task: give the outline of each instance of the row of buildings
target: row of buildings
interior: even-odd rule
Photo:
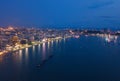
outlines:
[[[17,45],[15,44],[20,45],[30,44],[30,45],[36,42],[47,41],[48,41],[55,38],[62,38],[67,37],[71,35],[69,31],[67,30],[63,30],[65,31],[61,30],[51,29],[53,30],[49,29],[45,29],[35,28],[26,28],[14,27],[10,27],[2,28],[1,26],[0,31],[0,51],[4,50],[10,46],[11,48],[11,46],[13,47]]]
[[[104,30],[94,30],[82,29],[84,30],[80,29],[48,29],[34,28],[30,28],[14,27],[0,27],[0,51],[6,50],[9,47],[13,48],[18,45],[18,46],[23,45],[27,45],[25,44],[31,45],[37,42],[48,41],[52,39],[59,38],[72,37],[79,38],[81,34],[82,35],[86,35],[89,36],[87,35],[98,36],[108,38],[107,40],[112,37],[113,39],[114,37],[112,36],[118,36],[120,35],[120,31],[116,31]],[[115,38],[116,40],[116,37]]]

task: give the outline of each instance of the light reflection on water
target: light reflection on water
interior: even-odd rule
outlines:
[[[39,44],[38,46],[32,46],[31,48],[26,48],[22,50],[17,51],[19,52],[14,52],[13,54],[13,58],[16,63],[20,62],[18,63],[22,64],[24,61],[26,65],[26,63],[28,63],[30,56],[31,55],[33,59],[35,56],[36,51],[36,47],[37,47],[37,51],[39,52],[36,52],[42,55],[42,59],[40,60],[44,61],[48,59],[50,55],[51,57],[52,55],[52,54],[50,50],[51,50],[51,47],[52,49],[55,43],[56,48],[61,41],[62,40],[52,40],[52,41],[41,44],[43,45]],[[1,63],[3,59],[4,60],[5,59],[1,57],[0,60]],[[6,55],[6,57],[10,58],[9,57],[9,56]],[[66,40],[65,38],[64,41]],[[46,48],[47,46],[47,50]]]
[[[34,54],[36,53],[39,53],[40,54],[42,58],[40,58],[42,62],[43,61],[44,61],[48,59],[50,55],[51,56],[52,55],[51,51],[50,51],[54,44],[55,44],[55,48],[56,47],[63,41],[64,45],[66,41],[65,37],[63,40],[55,40],[50,42],[42,43],[44,44],[39,44],[38,46],[32,46],[32,55],[36,55]],[[29,53],[30,49],[29,48],[25,48],[25,51],[21,50],[19,50],[19,54],[18,55],[19,61],[23,61],[23,57],[24,57],[26,64],[28,62],[30,51]],[[118,42],[118,39],[119,37],[114,36],[116,37],[111,37],[111,39],[114,38],[113,42],[114,40],[114,43],[116,43]],[[100,37],[106,41],[103,42],[107,42],[105,39],[107,38],[105,37]],[[0,58],[1,63],[3,59],[4,58]],[[113,41],[106,43],[108,44],[112,42]],[[37,47],[37,52],[36,51],[36,47]],[[60,49],[59,47],[58,49]],[[89,36],[88,35],[88,37],[89,37]],[[34,56],[34,57],[35,57],[36,56]]]
[[[16,67],[17,65],[20,69],[21,68],[23,60],[23,52],[24,54],[23,50],[19,50],[18,53],[18,55],[17,53],[14,61],[15,64],[16,62]],[[13,56],[13,58],[14,58],[14,57]]]
[[[59,40],[56,40],[56,44],[58,44]]]
[[[28,48],[25,48],[25,54],[27,58],[28,56]]]
[[[118,38],[120,37],[112,35],[108,35],[104,34],[106,35],[98,36],[101,37],[103,39],[104,39],[105,42],[110,43],[117,43],[118,42]]]
[[[60,41],[56,40],[53,42],[55,43],[55,47],[59,46],[58,45],[58,42]]]
[[[36,50],[36,46],[33,45],[32,48],[33,49],[29,51],[33,51],[31,52],[32,54],[32,58],[35,58]]]
[[[52,39],[51,43],[50,47],[51,46],[52,49],[53,47],[54,41]]]
[[[42,61],[45,61],[46,59],[46,43],[43,43],[42,46]]]
[[[32,46],[33,50],[32,48],[33,52],[35,52],[35,46]]]
[[[23,50],[19,50],[19,60],[22,61]]]
[[[28,61],[28,57],[29,51],[28,53],[28,48],[25,48],[25,60],[27,65]]]
[[[31,54],[31,55],[35,55],[35,53],[37,53],[39,53],[42,57],[41,61],[42,60],[43,61],[47,59],[47,55],[48,53],[49,55],[48,56],[50,56],[49,51],[50,52],[52,51],[50,51],[52,47],[53,49],[54,45],[56,48],[58,45],[59,44],[63,41],[64,45],[66,41],[66,38],[62,39],[64,40],[54,40],[54,42],[52,39],[52,41],[41,44],[38,45],[38,46],[32,46],[32,51],[31,49],[32,53],[30,51],[29,53],[30,49],[31,48],[27,48],[23,49],[26,51],[20,50],[18,51],[18,55],[16,52],[17,57],[16,57],[18,61],[19,58],[19,61],[22,61],[24,56],[25,61],[28,62],[29,56],[30,52]],[[119,44],[120,43],[119,38],[118,36],[105,35],[105,36],[100,37],[100,39],[102,39],[104,43],[107,42],[105,45],[107,44],[108,46],[111,42],[113,44],[111,45],[115,44]],[[4,57],[0,56],[0,61],[1,63],[4,59]],[[36,51],[36,47],[37,47],[37,52]],[[88,38],[91,36],[86,37]],[[8,57],[7,54],[6,57]]]
[[[40,51],[41,45],[39,43],[38,48],[38,54]]]
[[[35,77],[40,78],[36,76],[38,75],[42,76],[41,79],[46,73],[49,74],[50,72],[50,76],[45,76],[50,79],[49,77],[52,77],[50,71],[52,71],[54,76],[56,75],[56,72],[66,72],[66,75],[73,75],[68,73],[71,69],[74,71],[82,75],[83,74],[87,76],[91,76],[86,74],[89,73],[93,75],[94,76],[98,76],[93,74],[98,74],[99,76],[96,78],[102,77],[102,75],[107,77],[106,74],[109,75],[106,70],[103,69],[110,68],[107,70],[110,72],[112,70],[109,70],[110,69],[115,69],[114,67],[118,66],[116,65],[120,66],[118,62],[119,62],[119,48],[120,46],[117,47],[117,45],[115,46],[107,47],[100,44],[102,44],[106,42],[104,36],[103,38],[97,37],[90,37],[88,36],[86,40],[86,37],[82,37],[79,39],[75,39],[73,38],[69,41],[65,39],[61,40],[56,40],[49,42],[44,43],[37,46],[34,46],[30,48],[27,48],[23,50],[19,50],[18,53],[14,54],[13,56],[9,56],[7,59],[9,61],[6,63],[10,66],[4,67],[3,66],[5,72],[9,68],[13,68],[14,66],[15,70],[14,68],[15,73],[8,76],[15,76],[15,77],[19,76],[19,72],[23,72],[24,76],[26,77],[30,75],[31,76]],[[52,64],[50,63],[51,61],[50,60],[53,54],[56,57],[51,59],[53,59],[52,62],[55,62],[55,64]],[[98,71],[100,74],[100,71],[96,69],[100,69],[103,68],[101,73],[100,75],[95,71]],[[44,65],[48,66],[41,70],[41,66],[44,66],[41,64],[46,64]],[[118,38],[120,37],[115,37],[116,44],[119,40]],[[4,58],[0,58],[0,60],[1,62],[5,61]],[[40,64],[40,68],[39,70],[38,67],[35,66],[39,64]],[[109,42],[110,43],[105,43],[108,45],[111,43]],[[61,71],[61,67],[58,66],[63,66]],[[11,74],[13,70],[10,70]],[[105,74],[101,74],[105,72],[107,73]],[[82,46],[84,46],[81,48],[78,47]],[[8,59],[8,58],[12,58],[12,60],[10,59]],[[119,66],[118,69],[118,73],[119,71]],[[0,64],[1,66],[2,64],[0,62]],[[113,74],[117,74],[117,70],[116,73]],[[36,67],[37,69],[37,71],[36,72]],[[61,76],[60,74],[57,75]],[[5,81],[3,80],[1,80],[0,78],[1,81]],[[69,68],[71,68],[70,69],[66,69]],[[76,76],[78,75],[76,74],[75,74]],[[57,78],[56,81],[58,81]],[[84,45],[86,46],[85,48]],[[96,49],[98,50],[93,50]],[[54,51],[56,52],[51,52]],[[116,53],[118,54],[113,54]],[[42,57],[37,57],[40,56]],[[110,67],[107,66],[109,65]],[[27,72],[29,71],[30,73]],[[13,81],[15,80],[10,80]],[[102,43],[101,41],[102,39]],[[33,56],[34,54],[34,58]],[[62,55],[62,59],[61,57]],[[57,61],[56,59],[57,57]],[[50,62],[48,62],[49,60]],[[110,62],[110,66],[109,64]],[[86,67],[85,65],[86,63]],[[47,71],[46,69],[47,67]],[[31,81],[30,79],[29,81]],[[63,81],[62,79],[61,81]],[[117,48],[114,48],[115,47]],[[57,50],[54,50],[55,49]],[[102,50],[104,51],[101,51]],[[57,53],[59,54],[56,54]],[[16,59],[13,59],[14,58]],[[19,67],[16,67],[17,66]],[[53,68],[54,67],[56,68]],[[1,73],[2,75],[2,72]]]
[[[2,63],[3,59],[4,58],[0,57],[0,63]]]
[[[50,48],[50,42],[47,42],[47,47],[49,51]]]
[[[63,39],[64,43],[66,42],[66,38]]]

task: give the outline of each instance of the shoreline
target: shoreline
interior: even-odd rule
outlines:
[[[61,38],[63,37],[59,38],[55,38],[47,41],[40,42],[38,41],[31,45],[28,45],[27,43],[27,45],[23,47],[23,46],[18,49],[8,50],[10,51],[6,50],[5,50],[1,52],[0,51],[0,56],[4,55],[5,54],[6,54],[17,51],[22,50],[26,48],[29,48],[33,46],[38,46],[36,45],[42,44],[48,42],[50,42],[56,40],[65,39],[63,38],[67,39],[65,38],[70,38],[72,36],[68,36],[68,37]]]

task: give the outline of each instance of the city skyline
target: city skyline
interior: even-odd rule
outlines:
[[[120,10],[119,12],[120,4],[119,6],[120,0],[0,0],[0,81],[120,81],[120,22]]]
[[[18,1],[14,0],[8,1],[10,0],[1,0],[0,3],[0,9],[1,13],[0,18],[0,26],[6,26],[10,25],[15,26],[28,26],[47,27],[53,27],[58,28],[71,27],[75,28],[79,27],[86,28],[120,28],[120,15],[119,17],[120,12],[118,11],[120,7],[119,5],[120,1],[118,0],[97,0],[88,1],[90,0],[59,0],[61,1],[55,0],[50,1],[48,0],[44,0],[46,1],[40,0],[25,0],[27,1],[22,0]]]

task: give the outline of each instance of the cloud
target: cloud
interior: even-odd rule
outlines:
[[[114,16],[101,16],[99,17],[107,19],[116,18]]]
[[[112,1],[108,2],[105,2],[93,4],[94,5],[87,7],[90,9],[95,9],[107,6],[114,4],[114,2]]]

